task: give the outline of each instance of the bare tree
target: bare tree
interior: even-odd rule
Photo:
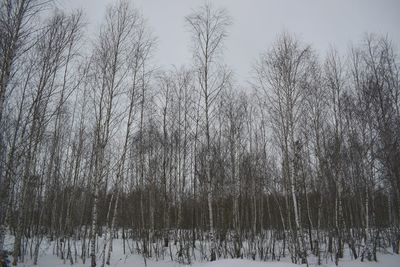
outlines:
[[[298,198],[296,188],[297,179],[299,171],[298,160],[299,150],[302,142],[299,132],[299,125],[301,117],[303,113],[307,82],[310,78],[310,70],[313,66],[313,54],[310,47],[301,45],[294,37],[284,32],[278,39],[273,47],[267,53],[263,55],[260,61],[256,67],[256,71],[260,89],[264,92],[269,104],[269,112],[271,120],[271,125],[275,136],[281,150],[282,162],[282,171],[285,183],[286,190],[290,193],[294,217],[295,227],[293,230],[293,239],[296,240],[295,245],[296,257],[298,256],[304,261],[306,261],[306,255],[302,233],[302,228],[300,220]],[[288,213],[288,219],[290,220],[290,213]]]
[[[140,26],[142,22],[136,10],[130,8],[127,1],[121,1],[110,7],[106,16],[106,22],[103,26],[98,39],[97,45],[94,51],[92,61],[93,70],[91,77],[93,80],[93,95],[95,115],[93,150],[94,160],[93,185],[94,197],[92,213],[91,234],[91,265],[96,266],[96,230],[98,214],[98,200],[100,187],[103,185],[106,174],[106,149],[109,144],[113,126],[118,121],[119,113],[116,107],[118,96],[126,89],[127,79],[130,69],[127,63],[131,53],[135,54],[138,50],[142,53],[132,59],[142,62],[144,57],[142,43],[135,43],[135,35],[139,35],[143,34],[143,30]],[[133,75],[136,75],[138,66],[143,63],[134,63],[136,64]],[[105,242],[103,250],[103,266],[105,261]],[[108,237],[107,231],[105,234],[105,241]],[[132,116],[132,108],[130,108],[130,116]],[[131,99],[129,107],[133,105]],[[133,93],[130,98],[135,98]],[[120,180],[120,174],[117,179]]]
[[[229,74],[218,61],[222,51],[223,43],[227,35],[227,28],[231,22],[230,18],[224,9],[214,9],[210,4],[205,4],[192,14],[186,18],[187,23],[193,35],[193,50],[195,63],[195,67],[197,71],[199,85],[203,100],[203,107],[205,120],[206,150],[206,158],[207,192],[209,215],[210,238],[211,244],[211,261],[216,259],[213,212],[212,193],[211,159],[211,122],[215,101],[226,84],[228,80]]]
[[[25,53],[29,50],[33,30],[32,23],[34,19],[45,5],[47,1],[35,0],[16,0],[18,1],[5,0],[0,3],[0,251],[4,250],[3,249],[5,230],[4,220],[5,216],[5,208],[4,203],[6,203],[8,188],[4,183],[4,164],[6,160],[6,146],[4,138],[4,131],[3,120],[7,94],[10,90],[9,85],[17,70],[16,65],[17,60]]]

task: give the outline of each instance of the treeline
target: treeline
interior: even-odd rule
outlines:
[[[184,21],[192,33],[193,63],[189,66],[164,70],[158,69],[152,57],[156,40],[149,30],[142,15],[125,0],[109,7],[95,40],[84,39],[84,23],[80,12],[67,13],[52,9],[50,1],[34,0],[5,0],[0,3],[0,198],[0,252],[7,232],[15,237],[13,252],[15,265],[30,253],[37,265],[40,245],[45,237],[56,241],[56,254],[74,264],[78,255],[84,263],[90,256],[91,266],[110,264],[113,240],[121,230],[123,240],[132,239],[145,258],[159,253],[154,244],[158,242],[164,247],[178,244],[178,255],[190,263],[195,252],[186,248],[205,241],[208,246],[201,256],[210,260],[226,256],[276,260],[289,254],[293,262],[306,263],[311,253],[321,262],[324,257],[339,261],[348,246],[353,256],[376,260],[376,250],[392,247],[394,253],[399,253],[400,199],[400,89],[399,60],[396,47],[387,37],[368,35],[343,56],[333,48],[324,56],[291,34],[283,32],[260,56],[253,68],[253,79],[243,88],[234,82],[233,74],[223,62],[223,50],[231,19],[225,10],[205,4],[186,17]],[[73,252],[72,242],[81,241],[81,250]],[[96,241],[100,234],[105,240],[99,248]]]

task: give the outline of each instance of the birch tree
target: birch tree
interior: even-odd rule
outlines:
[[[190,15],[186,17],[186,21],[192,33],[194,64],[197,74],[198,84],[203,101],[202,106],[204,117],[206,156],[205,162],[206,166],[207,186],[207,195],[209,218],[209,224],[211,248],[211,261],[216,260],[216,248],[214,232],[213,204],[212,191],[211,158],[212,141],[211,124],[215,106],[215,102],[221,91],[226,85],[229,74],[219,61],[223,46],[223,43],[227,36],[227,27],[231,24],[231,20],[225,9],[216,9],[209,4],[205,4],[195,11]]]
[[[44,6],[47,5],[46,1],[36,0],[19,0],[15,1],[5,0],[0,2],[0,251],[3,250],[5,231],[4,218],[5,220],[5,205],[9,189],[4,182],[4,166],[6,159],[6,143],[4,139],[4,114],[5,106],[7,102],[6,98],[10,90],[9,85],[15,74],[18,70],[16,66],[18,59],[32,47],[29,45],[32,40],[31,36],[34,29],[32,22]]]
[[[271,49],[265,54],[261,58],[256,68],[257,78],[259,89],[264,92],[267,100],[272,129],[281,151],[282,169],[283,177],[287,192],[286,199],[291,198],[295,225],[292,230],[295,247],[295,256],[301,258],[305,263],[306,259],[306,254],[299,212],[299,206],[296,186],[299,172],[298,165],[298,157],[299,147],[302,142],[299,135],[299,124],[303,111],[307,81],[308,80],[313,58],[312,49],[308,46],[304,46],[291,35],[284,33],[278,39]],[[289,222],[291,217],[289,212],[288,216]]]
[[[106,21],[102,28],[95,47],[92,60],[93,71],[90,78],[93,78],[93,94],[95,117],[93,149],[94,161],[93,170],[93,189],[94,195],[92,211],[91,234],[91,266],[96,266],[96,240],[99,190],[103,183],[106,174],[105,165],[106,148],[110,143],[110,137],[112,133],[112,128],[117,118],[118,111],[116,107],[118,101],[118,97],[125,88],[127,76],[129,72],[126,62],[130,53],[136,52],[132,47],[133,43],[131,38],[133,34],[137,34],[135,26],[140,23],[137,12],[129,7],[128,1],[121,1],[110,7],[106,15]],[[108,237],[107,231],[105,234],[105,241]],[[105,251],[103,254],[103,266],[104,264]]]

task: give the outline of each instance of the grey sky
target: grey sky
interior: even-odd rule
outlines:
[[[351,42],[358,42],[366,32],[371,32],[389,35],[398,48],[400,43],[400,0],[212,0],[214,6],[226,8],[233,19],[233,24],[229,30],[230,34],[225,45],[224,60],[235,72],[238,81],[243,82],[250,77],[251,66],[261,52],[266,50],[275,39],[278,34],[284,30],[296,34],[302,41],[313,45],[316,50],[323,55],[331,45],[335,45],[339,51],[345,52]],[[184,23],[184,17],[192,12],[191,10],[202,4],[204,0],[132,0],[132,2],[143,14],[158,40],[158,46],[154,57],[156,62],[162,67],[168,68],[172,65],[190,64],[191,57],[190,46],[190,38]],[[84,10],[89,26],[89,32],[94,32],[102,19],[107,6],[117,0],[58,0],[60,8],[72,9],[79,8]]]

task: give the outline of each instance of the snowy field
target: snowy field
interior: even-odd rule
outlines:
[[[191,266],[198,267],[263,267],[284,267],[299,266],[288,262],[264,262],[236,259],[224,259],[222,260],[218,260],[214,262],[205,262],[195,263]],[[400,257],[397,255],[381,255],[379,262],[365,262],[345,260],[339,263],[339,266],[348,267],[364,266],[373,267],[400,267]],[[122,254],[120,257],[114,256],[110,266],[122,267],[135,266],[145,266],[142,256],[137,255],[123,256]],[[49,267],[59,267],[72,266],[68,263],[64,264],[62,260],[51,254],[41,255],[38,266]],[[147,267],[168,267],[185,266],[178,263],[179,262],[166,261],[162,261],[147,260]],[[77,267],[90,266],[89,261],[85,264],[79,263],[72,265]],[[29,267],[34,266],[30,261],[19,265]],[[326,264],[325,263],[321,266],[336,266],[333,262]],[[314,264],[310,264],[310,266],[314,266]]]
[[[122,244],[122,240],[114,240],[114,250],[112,254],[110,266],[120,267],[137,266],[160,267],[166,267],[189,266],[188,264],[183,264],[179,263],[177,257],[172,261],[168,256],[163,259],[144,259],[142,255],[129,253],[129,248],[126,248],[126,255],[123,254]],[[205,261],[201,262],[199,257],[196,262],[192,263],[191,266],[198,267],[275,267],[286,267],[301,266],[291,263],[289,257],[282,259],[278,262],[263,261],[238,259],[220,259],[214,262],[209,262]],[[369,267],[400,267],[400,256],[389,252],[380,252],[378,255],[378,262],[371,262],[367,261],[361,262],[360,259],[352,260],[349,252],[346,248],[344,258],[339,262],[339,266],[348,267],[366,266]],[[39,260],[37,266],[50,267],[62,267],[71,266],[69,260],[65,261],[56,256],[54,252],[55,248],[55,242],[49,242],[45,238],[41,244]],[[79,242],[77,242],[77,249],[78,253],[77,260],[72,266],[81,267],[86,266],[90,266],[90,258],[86,259],[86,264],[83,264],[79,254],[81,248]],[[30,267],[35,266],[30,256],[30,252],[28,247],[28,252],[24,263],[19,263],[18,266]],[[102,239],[99,239],[98,244],[99,251],[97,255],[97,265],[101,267],[102,256],[101,249],[104,243]],[[13,237],[7,236],[6,249],[11,250],[13,241]],[[325,260],[321,266],[331,267],[335,266],[335,261]],[[315,257],[308,256],[309,266],[317,266]],[[172,252],[174,256],[177,252]]]

